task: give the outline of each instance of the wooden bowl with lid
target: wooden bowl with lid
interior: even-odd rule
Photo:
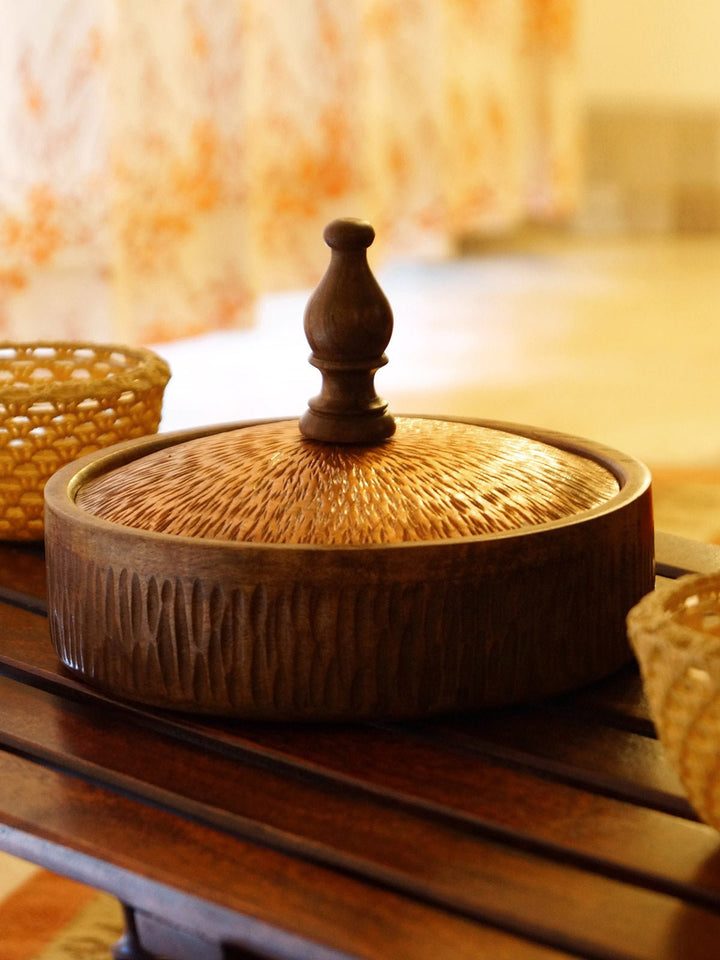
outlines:
[[[526,426],[485,421],[390,415],[373,382],[392,332],[392,311],[367,265],[366,250],[375,235],[366,222],[334,221],[324,233],[333,254],[327,272],[307,305],[304,325],[323,387],[300,420],[253,421],[163,435],[123,444],[79,461],[56,474],[46,486],[46,533],[51,637],[62,662],[79,676],[114,696],[178,710],[252,718],[324,720],[422,716],[539,698],[591,682],[615,670],[631,657],[624,626],[626,613],[653,585],[653,535],[649,472],[640,462],[594,443]]]

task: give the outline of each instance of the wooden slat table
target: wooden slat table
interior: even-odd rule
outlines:
[[[555,960],[570,958],[696,959],[720,957],[720,834],[697,821],[656,739],[634,666],[588,690],[535,705],[417,723],[310,726],[207,721],[119,704],[77,682],[59,666],[49,642],[45,603],[44,558],[40,547],[0,545],[0,848],[117,896],[126,906],[130,931],[116,954],[136,958],[159,954],[178,960],[221,958],[313,958]],[[719,549],[658,535],[659,575],[720,567]]]

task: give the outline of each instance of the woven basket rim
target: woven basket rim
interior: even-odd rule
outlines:
[[[683,597],[720,592],[720,570],[707,573],[694,573],[686,574],[669,583],[661,584],[643,598],[628,614],[627,621],[632,644],[638,653],[644,643],[659,644],[685,651],[692,649],[717,650],[720,646],[720,636],[679,621],[675,614],[677,604],[683,602]]]
[[[35,403],[89,399],[103,400],[116,397],[129,390],[142,391],[165,386],[171,377],[170,369],[165,360],[147,347],[82,340],[48,340],[27,341],[7,340],[0,341],[0,350],[68,350],[72,352],[89,351],[98,355],[116,353],[136,362],[105,377],[91,377],[66,380],[48,380],[34,384],[16,384],[0,385],[0,403],[22,403],[29,406]]]

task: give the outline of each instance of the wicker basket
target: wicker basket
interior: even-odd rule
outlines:
[[[647,698],[660,740],[683,785],[690,803],[705,822],[720,829],[720,573],[707,575],[690,575],[659,587],[630,611],[627,622],[630,640],[639,660]]]
[[[162,359],[147,349],[79,342],[34,341],[25,343],[0,341],[0,540],[34,540],[43,538],[43,492],[46,481],[56,470],[78,457],[123,440],[155,433],[159,427],[164,389],[171,375],[168,366]]]

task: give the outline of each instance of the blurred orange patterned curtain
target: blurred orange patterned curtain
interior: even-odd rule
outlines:
[[[22,0],[0,0],[0,338],[29,339],[44,337],[150,342],[248,323],[258,294],[283,287],[314,284],[326,265],[321,229],[333,216],[357,216],[372,220],[379,234],[375,257],[442,249],[458,235],[508,229],[529,217],[566,218],[576,203],[579,164],[574,76],[574,0]]]

